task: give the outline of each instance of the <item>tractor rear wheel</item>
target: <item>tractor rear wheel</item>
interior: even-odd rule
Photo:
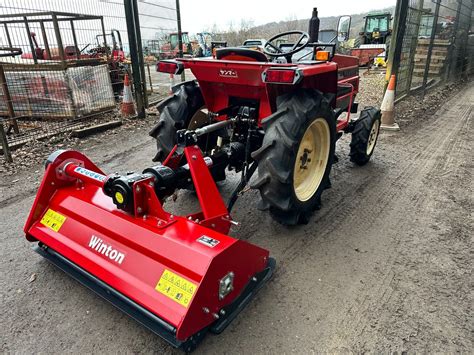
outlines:
[[[295,93],[283,95],[277,99],[277,112],[263,121],[265,135],[261,148],[254,152],[251,157],[258,162],[258,177],[251,187],[259,189],[263,200],[269,207],[269,211],[275,220],[285,225],[294,225],[302,223],[307,223],[312,212],[319,207],[322,193],[328,185],[330,171],[333,163],[335,148],[336,127],[334,114],[326,97],[318,91],[310,90],[301,90]]]
[[[371,157],[375,148],[380,130],[381,118],[381,111],[373,107],[367,107],[361,111],[360,118],[355,122],[350,145],[350,160],[360,166],[367,164]]]
[[[159,120],[149,134],[156,139],[157,147],[157,152],[152,161],[163,162],[172,150],[176,142],[176,134],[177,130],[186,128],[195,129],[207,123],[207,114],[204,107],[204,100],[200,89],[196,81],[188,81],[173,87],[173,95],[158,104],[157,108],[160,113]],[[201,149],[205,148],[205,142],[199,145]]]

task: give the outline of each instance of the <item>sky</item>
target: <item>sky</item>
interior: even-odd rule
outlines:
[[[289,18],[303,19],[311,17],[312,7],[318,7],[319,17],[337,16],[351,14],[357,14],[367,12],[396,5],[396,0],[380,0],[376,1],[348,0],[326,0],[322,1],[306,0],[234,0],[230,1],[226,0],[180,0],[182,23],[182,29],[193,33],[202,31],[206,29],[211,29],[215,22],[219,30],[224,30],[228,28],[231,21],[234,23],[234,27],[240,23],[241,19],[253,20],[256,25],[266,24],[264,23],[282,21]]]

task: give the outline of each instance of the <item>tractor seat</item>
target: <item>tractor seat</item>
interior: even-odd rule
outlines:
[[[263,53],[256,50],[236,47],[227,47],[225,48],[220,48],[216,50],[216,59],[221,60],[244,61],[268,62],[268,59]]]

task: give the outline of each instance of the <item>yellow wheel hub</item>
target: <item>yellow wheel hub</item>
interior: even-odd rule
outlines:
[[[190,130],[195,130],[204,126],[210,123],[209,121],[208,114],[208,110],[204,106],[197,110],[196,112],[191,119],[189,123],[188,128]]]
[[[306,130],[300,143],[294,167],[293,182],[295,194],[298,199],[303,202],[310,200],[315,194],[321,183],[329,160],[330,142],[330,131],[329,126],[325,119],[321,118],[316,118],[309,126]]]
[[[367,144],[366,154],[369,155],[371,154],[375,146],[379,132],[380,122],[379,120],[375,120],[374,124],[372,125],[371,132],[370,132]]]

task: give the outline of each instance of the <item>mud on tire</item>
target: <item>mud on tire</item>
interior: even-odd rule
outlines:
[[[350,160],[358,165],[362,166],[368,163],[372,155],[376,145],[380,127],[381,117],[381,111],[374,107],[366,107],[361,111],[360,118],[355,122],[350,145]]]
[[[177,130],[187,128],[191,119],[197,111],[204,106],[204,100],[201,92],[199,86],[196,81],[190,81],[179,84],[173,87],[173,95],[158,104],[157,108],[160,113],[159,119],[157,123],[148,134],[156,139],[157,148],[157,152],[153,160],[162,162],[169,154],[175,144],[175,136]]]
[[[303,223],[307,223],[312,212],[319,207],[321,195],[328,183],[330,171],[333,163],[335,146],[336,125],[333,111],[327,98],[320,91],[310,90],[300,90],[295,93],[283,95],[277,99],[277,111],[262,122],[265,134],[261,148],[252,153],[252,158],[258,162],[258,176],[251,188],[259,189],[263,202],[269,205],[269,212],[275,220],[285,225],[293,225]],[[294,180],[295,166],[298,156],[300,143],[307,130],[316,121],[325,122],[323,127],[327,127],[328,154],[327,161],[321,180],[311,196],[303,201],[297,197]]]

